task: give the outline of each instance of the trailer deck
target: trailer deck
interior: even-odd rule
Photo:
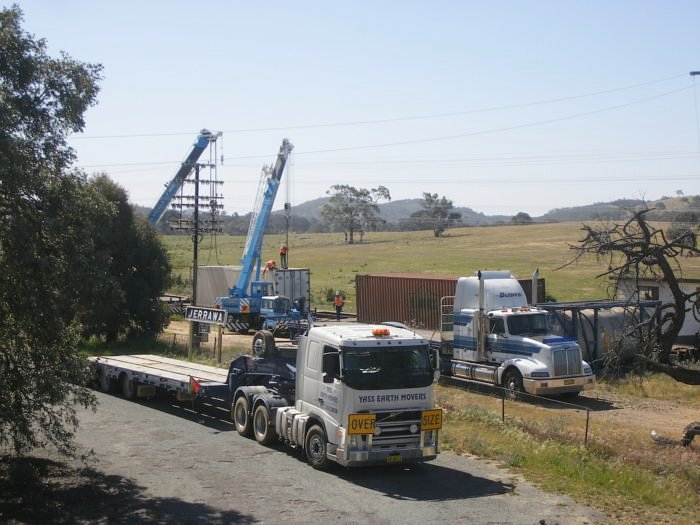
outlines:
[[[191,393],[203,395],[213,395],[226,387],[228,376],[227,369],[183,361],[155,355],[143,354],[136,355],[102,356],[89,358],[91,365],[101,370],[104,377],[117,382],[123,376],[141,386],[148,385],[178,393]]]

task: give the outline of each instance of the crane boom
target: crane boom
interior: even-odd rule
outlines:
[[[246,243],[241,261],[242,269],[236,286],[232,289],[234,297],[246,297],[248,293],[248,288],[255,268],[259,272],[262,243],[264,235],[286,163],[294,146],[286,137],[280,147],[274,167],[270,166],[263,166],[256,202],[251,219]]]
[[[167,185],[166,183],[166,188],[154,207],[148,215],[148,221],[151,226],[155,226],[159,222],[173,198],[181,188],[183,183],[192,172],[197,161],[208,145],[216,141],[222,132],[213,133],[203,128],[198,136],[191,151],[175,175]]]

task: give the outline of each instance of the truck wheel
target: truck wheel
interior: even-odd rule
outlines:
[[[305,440],[305,451],[308,463],[314,468],[320,470],[324,470],[328,468],[330,464],[330,461],[327,456],[327,439],[324,430],[318,425],[313,425],[307,432]]]
[[[255,439],[262,445],[268,445],[272,443],[277,436],[275,430],[270,424],[270,413],[268,407],[264,404],[259,404],[254,411],[252,426]]]
[[[249,414],[249,404],[246,395],[242,395],[237,398],[232,407],[231,413],[231,417],[239,434],[244,437],[250,437],[251,435],[252,427]]]
[[[274,336],[269,330],[260,330],[254,335],[252,343],[252,352],[257,357],[269,357],[277,354]]]
[[[135,380],[131,379],[126,375],[122,375],[120,383],[121,383],[121,391],[124,398],[129,400],[133,400],[136,398],[137,388],[137,383]]]
[[[507,372],[503,380],[503,384],[507,391],[507,394],[510,399],[518,399],[524,391],[523,379],[519,371],[514,369]]]

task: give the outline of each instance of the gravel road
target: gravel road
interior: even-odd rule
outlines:
[[[94,453],[81,475],[83,480],[65,480],[70,489],[59,508],[52,515],[54,522],[75,523],[343,523],[399,524],[414,523],[527,524],[574,524],[603,523],[607,519],[596,510],[576,505],[570,498],[546,493],[488,462],[444,452],[433,462],[408,468],[333,469],[329,472],[315,471],[293,452],[281,447],[267,448],[239,436],[221,414],[212,413],[199,417],[181,405],[171,405],[164,401],[130,402],[117,397],[98,393],[99,407],[96,412],[80,411],[81,428],[76,437],[82,451]],[[88,491],[80,497],[74,494],[75,490]]]

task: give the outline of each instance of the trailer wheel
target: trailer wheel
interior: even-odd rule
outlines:
[[[270,424],[270,413],[268,407],[264,404],[259,404],[254,411],[252,426],[255,439],[262,445],[268,445],[272,443],[277,436],[275,430]]]
[[[522,376],[518,370],[512,369],[507,372],[504,378],[503,383],[508,395],[510,399],[518,399],[524,391],[524,388]]]
[[[244,395],[240,395],[235,401],[232,407],[231,413],[231,417],[239,434],[244,437],[251,437],[252,425],[250,419],[248,398]]]
[[[330,464],[330,461],[327,456],[327,440],[325,432],[319,425],[313,425],[307,432],[305,440],[305,451],[308,463],[314,468],[320,470],[324,470],[328,468]]]
[[[252,343],[252,352],[257,357],[269,357],[275,355],[277,351],[273,334],[268,330],[260,330],[254,335]]]
[[[129,400],[133,400],[136,398],[137,388],[137,383],[135,380],[128,378],[126,374],[124,374],[121,377],[120,385],[121,383],[121,390],[123,397]]]

